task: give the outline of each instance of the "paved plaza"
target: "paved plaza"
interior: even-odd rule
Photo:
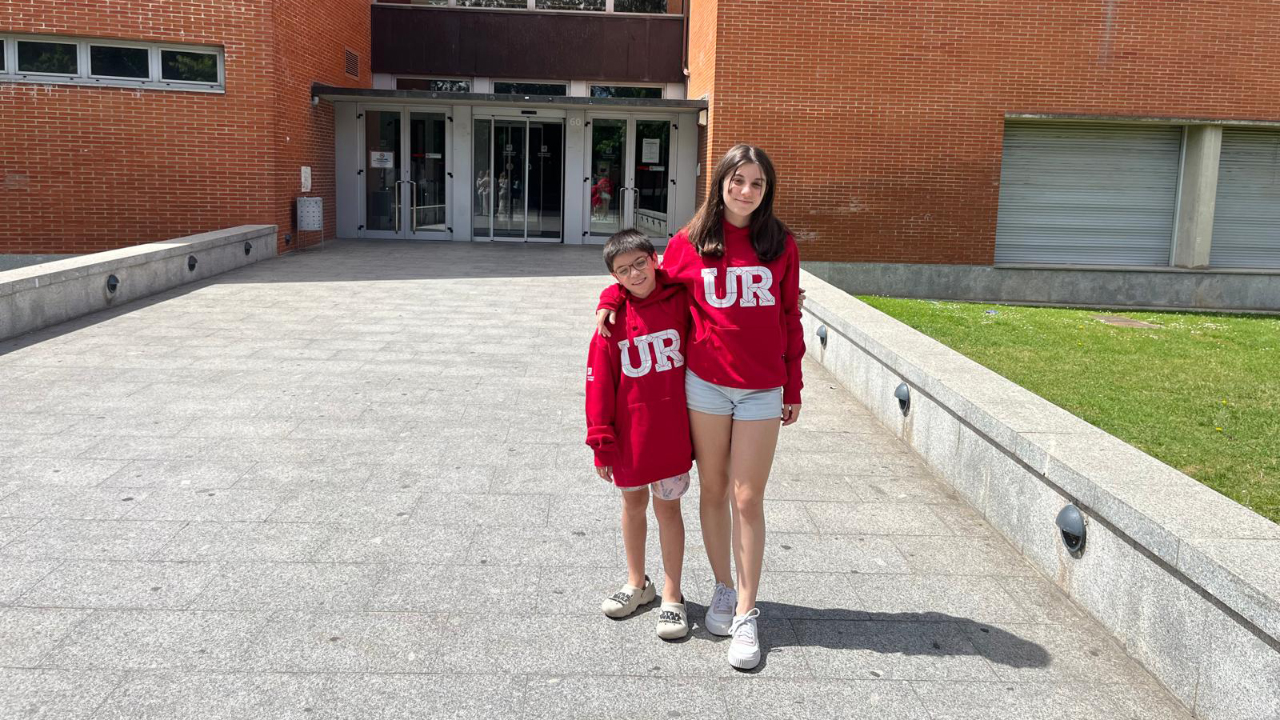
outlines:
[[[0,718],[228,718],[838,718],[959,720],[1061,718],[1174,719],[1188,716],[1106,632],[1080,612],[812,361],[807,361],[803,414],[783,435],[766,502],[769,536],[760,601],[764,662],[752,673],[737,673],[724,660],[728,642],[700,628],[713,583],[699,537],[696,488],[686,501],[686,592],[695,629],[685,641],[667,645],[655,637],[656,606],[622,622],[602,617],[598,603],[625,580],[617,494],[594,475],[584,438],[583,379],[595,297],[607,279],[597,248],[345,242],[290,255],[0,345]],[[650,520],[651,576],[660,578],[655,524]]]

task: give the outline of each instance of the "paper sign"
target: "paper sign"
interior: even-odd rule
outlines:
[[[307,166],[301,166],[301,192],[310,192],[312,183],[311,180],[311,167]]]
[[[642,154],[641,163],[656,163],[660,162],[660,154],[661,138],[644,138],[642,146]]]
[[[373,169],[392,169],[395,165],[395,153],[388,151],[371,151],[369,167]]]

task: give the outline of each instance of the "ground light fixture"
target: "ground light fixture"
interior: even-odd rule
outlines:
[[[1086,538],[1086,528],[1084,514],[1073,504],[1068,504],[1058,514],[1055,522],[1060,531],[1061,537],[1065,547],[1073,556],[1078,557],[1083,554]]]
[[[247,256],[251,254],[253,247],[251,242],[247,241],[244,244],[244,254]]]
[[[198,262],[197,258],[194,255],[190,255],[187,260],[187,266],[189,271],[194,272]]]
[[[900,409],[903,415],[907,415],[910,409],[910,391],[908,386],[905,382],[898,385],[894,392],[894,396],[898,401]]]
[[[106,280],[106,287],[108,294],[114,294],[118,288],[120,282],[118,277],[111,273]]]
[[[825,325],[823,325],[818,327],[816,334],[823,348],[825,349],[827,345],[828,331]]]

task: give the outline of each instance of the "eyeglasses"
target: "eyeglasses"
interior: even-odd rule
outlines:
[[[636,272],[643,272],[648,268],[649,262],[648,257],[642,257],[632,263],[614,269],[614,273],[620,278],[624,279],[629,278],[633,270]]]

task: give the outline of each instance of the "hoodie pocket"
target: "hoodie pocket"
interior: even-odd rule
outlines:
[[[722,326],[710,328],[707,344],[711,361],[725,371],[725,375],[744,387],[765,388],[782,384],[775,381],[785,373],[780,327],[774,323],[749,327]]]

